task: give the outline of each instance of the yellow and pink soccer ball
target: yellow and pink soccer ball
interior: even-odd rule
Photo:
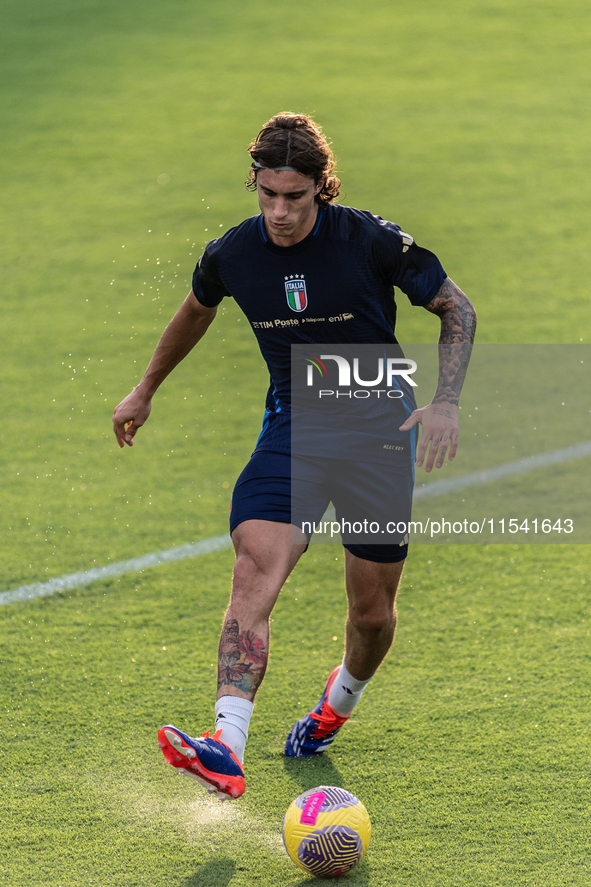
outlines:
[[[352,869],[363,857],[369,845],[371,833],[371,823],[366,808],[352,793],[339,787],[319,786],[303,793],[292,802],[285,815],[283,825],[283,839],[286,850],[294,863],[308,873],[320,877],[330,877],[344,874]]]

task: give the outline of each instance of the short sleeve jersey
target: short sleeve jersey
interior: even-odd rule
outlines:
[[[271,377],[266,406],[268,419],[272,413],[290,413],[291,344],[337,343],[374,344],[395,343],[396,308],[394,286],[404,292],[413,305],[424,306],[435,296],[447,275],[434,253],[418,246],[398,225],[366,212],[345,206],[331,204],[319,210],[315,227],[305,239],[292,246],[277,246],[267,237],[262,214],[252,217],[208,244],[196,267],[193,277],[193,292],[202,305],[214,308],[225,297],[233,297],[250,322]],[[278,449],[271,432],[265,436],[267,448]]]

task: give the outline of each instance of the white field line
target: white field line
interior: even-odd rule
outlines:
[[[584,457],[591,454],[591,440],[582,443],[550,452],[540,454],[504,464],[493,468],[483,470],[448,480],[436,481],[424,487],[415,488],[413,499],[417,499],[434,497],[465,488],[484,484],[508,477],[521,475],[539,468]]]
[[[55,578],[43,583],[36,583],[0,593],[0,606],[19,601],[26,601],[90,584],[98,580],[119,576],[128,572],[135,572],[165,563],[183,560],[226,548],[231,545],[230,535],[222,535],[135,558]],[[414,499],[431,498],[468,487],[477,486],[508,477],[521,475],[545,466],[569,461],[591,455],[591,440],[580,444],[526,458],[452,479],[433,482],[427,486],[415,488]]]
[[[138,571],[165,563],[178,561],[227,548],[232,544],[228,534],[176,547],[167,550],[79,572],[52,579],[46,582],[22,586],[16,589],[0,593],[0,605],[20,601],[25,601],[82,586],[107,578],[120,576],[124,573]]]

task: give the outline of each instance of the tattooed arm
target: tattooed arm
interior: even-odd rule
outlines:
[[[476,327],[476,313],[469,298],[447,277],[436,295],[425,307],[428,311],[439,316],[441,323],[439,342],[439,376],[437,389],[430,405],[415,411],[402,426],[400,430],[409,430],[419,422],[423,429],[416,459],[417,466],[422,466],[428,447],[431,443],[425,469],[429,473],[435,463],[437,468],[442,467],[446,452],[449,446],[449,461],[453,460],[457,451],[459,430],[457,408],[459,398],[469,361]]]
[[[473,342],[476,328],[476,312],[468,297],[447,277],[436,296],[424,308],[439,317],[441,322],[439,341],[439,356],[440,362],[438,386],[432,402],[453,404],[457,406],[471,353],[471,346]]]

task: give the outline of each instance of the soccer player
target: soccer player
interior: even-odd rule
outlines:
[[[366,212],[333,203],[340,189],[333,153],[319,126],[307,115],[283,113],[268,121],[248,149],[252,161],[247,187],[257,193],[260,212],[208,244],[195,269],[192,290],[164,331],[141,383],[114,409],[113,426],[120,447],[133,445],[136,433],[150,415],[152,398],[160,384],[206,333],[223,298],[233,296],[250,322],[271,375],[263,427],[251,458],[237,481],[232,497],[230,529],[236,556],[230,602],[224,618],[219,647],[215,732],[194,738],[173,726],[161,727],[157,738],[167,761],[200,781],[222,799],[239,797],[244,791],[243,755],[255,696],[266,671],[269,649],[269,618],[282,586],[308,545],[307,535],[292,536],[290,428],[290,348],[291,344],[339,343],[396,345],[394,285],[400,288],[413,303],[441,319],[439,383],[431,404],[408,413],[399,427],[400,448],[409,466],[399,494],[411,504],[413,471],[410,458],[428,471],[455,457],[458,439],[457,405],[476,325],[476,314],[467,296],[448,278],[436,255],[418,246],[399,226]],[[345,543],[345,582],[348,605],[344,659],[329,675],[318,705],[291,728],[285,746],[286,756],[313,756],[327,749],[351,713],[393,642],[396,623],[395,600],[408,547],[406,537],[380,545]],[[356,471],[340,473],[362,501],[365,485],[387,484],[384,465],[373,465],[360,481]],[[333,502],[351,490],[329,490]],[[421,443],[414,449],[419,423],[422,427]]]

